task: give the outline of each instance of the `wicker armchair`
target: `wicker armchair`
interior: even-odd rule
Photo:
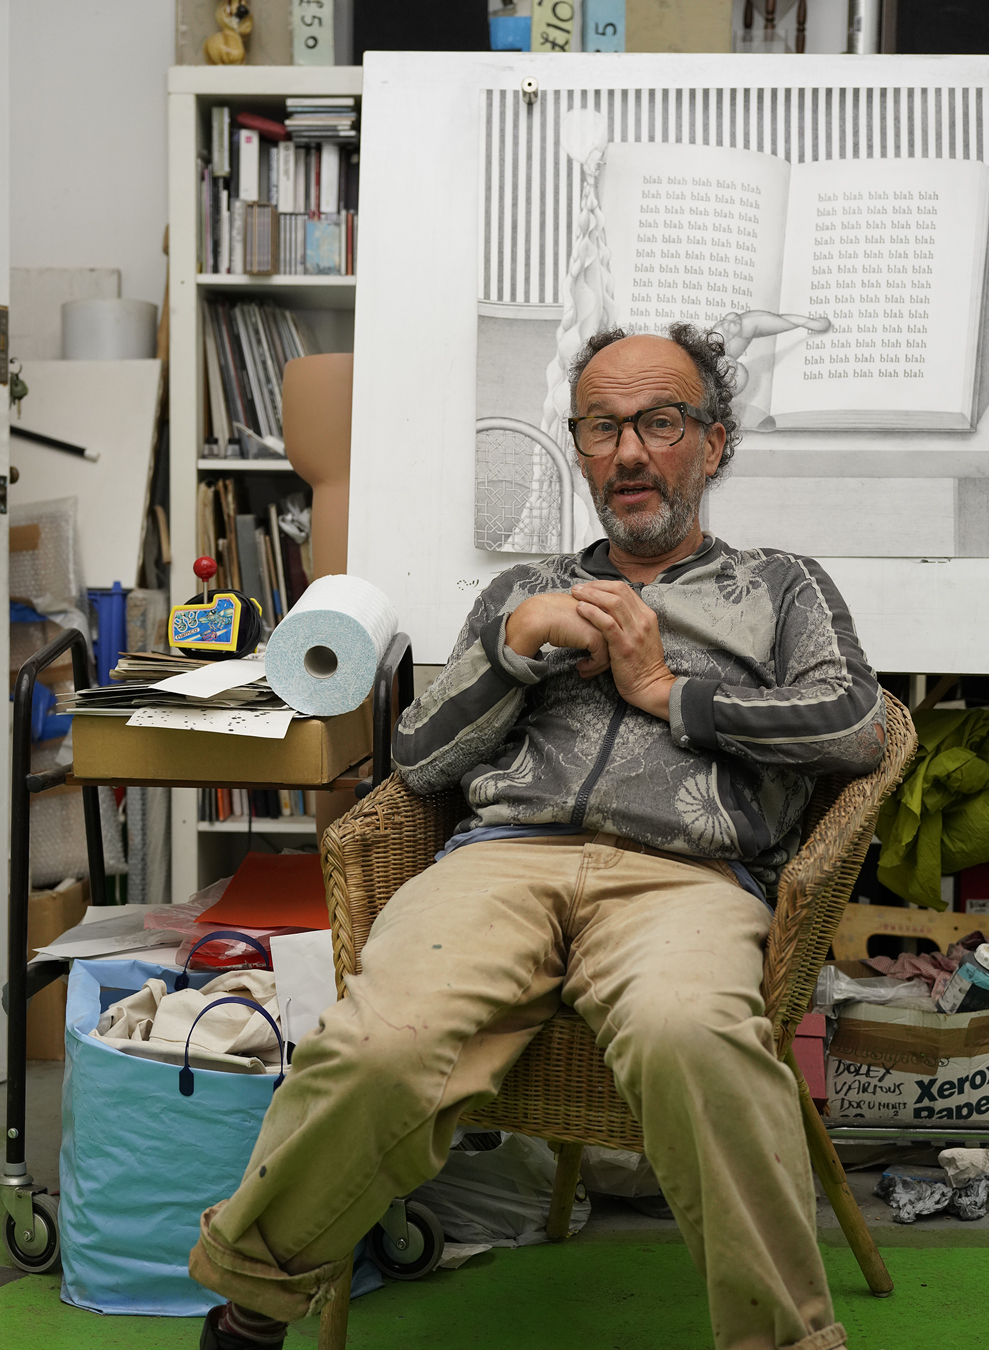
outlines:
[[[871,841],[880,805],[900,780],[916,746],[916,736],[907,709],[887,693],[887,740],[882,763],[868,776],[851,780],[830,776],[819,779],[805,816],[802,847],[782,873],[776,912],[767,943],[763,991],[779,1057],[786,1058],[800,1086],[803,1117],[812,1162],[874,1295],[889,1294],[893,1284],[848,1186],[840,1162],[790,1051],[793,1035],[807,1009],[819,973]],[[643,1150],[642,1131],[621,1096],[587,1025],[572,1011],[564,1008],[548,1021],[510,1071],[496,1100],[463,1118],[473,1124],[547,1138],[558,1148],[558,1167],[547,1231],[556,1241],[566,1237],[584,1143]],[[394,774],[354,809],[327,829],[322,839],[322,861],[332,928],[338,992],[345,996],[344,976],[360,971],[360,954],[377,914],[401,885],[429,866],[465,811],[459,788],[419,799]],[[336,1350],[346,1332],[345,1300],[336,1300],[325,1310],[320,1350]]]

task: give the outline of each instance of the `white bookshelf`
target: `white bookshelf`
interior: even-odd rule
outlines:
[[[204,293],[215,290],[275,299],[293,308],[313,308],[354,309],[356,297],[356,276],[248,275],[199,274],[196,278],[197,287]]]
[[[181,66],[169,70],[170,468],[171,601],[181,604],[196,587],[191,565],[196,555],[196,491],[200,476],[236,473],[292,473],[290,464],[280,461],[246,461],[200,458],[204,431],[204,381],[200,300],[211,293],[266,297],[299,312],[299,321],[313,350],[351,350],[356,277],[202,275],[197,268],[199,194],[197,160],[200,151],[208,152],[210,108],[224,104],[282,119],[285,96],[361,95],[361,67],[233,67]],[[178,903],[223,873],[220,835],[247,834],[246,820],[229,820],[218,824],[199,823],[195,787],[172,790],[172,899]],[[310,818],[253,821],[253,834],[298,836],[316,831]]]

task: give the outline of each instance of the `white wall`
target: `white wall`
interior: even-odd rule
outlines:
[[[122,296],[162,303],[166,260],[160,249],[167,218],[166,71],[174,59],[175,0],[47,0],[42,8],[33,0],[10,0],[11,267],[115,267],[122,271]]]

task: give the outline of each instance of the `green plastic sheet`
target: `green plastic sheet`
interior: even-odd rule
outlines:
[[[989,710],[931,710],[914,714],[919,743],[918,752],[903,781],[882,808],[876,828],[882,845],[878,867],[878,880],[906,901],[940,910],[947,908],[941,896],[941,875],[989,861]]]

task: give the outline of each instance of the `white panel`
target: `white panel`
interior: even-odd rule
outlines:
[[[815,478],[747,477],[732,480],[708,493],[709,530],[733,546],[747,548],[771,546],[806,555],[881,557],[950,556],[955,552],[955,480],[948,478]]]
[[[150,458],[157,416],[161,363],[155,359],[124,361],[24,361],[23,374],[30,391],[24,402],[20,426],[100,454],[98,463],[23,439],[16,440],[16,461],[21,477],[10,493],[15,506],[76,495],[84,577],[88,586],[110,587],[116,579],[125,587],[135,586],[146,505]]]
[[[820,557],[821,562],[845,598],[854,619],[862,645],[875,669],[883,671],[941,671],[961,674],[986,672],[989,667],[989,559],[958,559],[934,561],[911,559],[857,559]]]

